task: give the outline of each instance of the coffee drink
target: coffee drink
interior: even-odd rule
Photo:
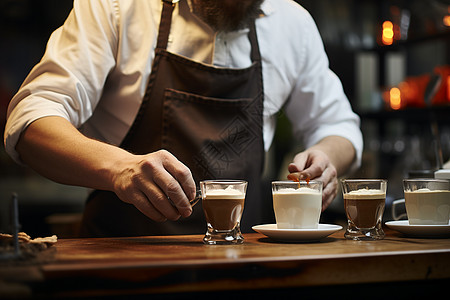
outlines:
[[[348,193],[344,194],[344,204],[347,217],[350,223],[357,228],[366,229],[374,228],[377,224],[381,223],[381,219],[385,208],[385,193],[379,190],[367,189],[359,189],[361,190],[352,191]]]
[[[202,199],[202,204],[207,224],[207,230],[203,238],[203,242],[208,245],[227,244],[240,244],[244,242],[244,238],[240,230],[240,222],[243,211],[248,182],[243,180],[205,180],[200,182],[200,191]]]
[[[244,207],[245,194],[233,189],[226,189],[224,190],[210,190],[204,195],[202,204],[205,214],[206,220],[216,231],[229,231],[234,229],[240,220]]]
[[[291,188],[285,188],[273,191],[273,205],[278,229],[295,229],[318,228],[319,220],[321,212],[322,200],[322,194],[319,190],[305,187],[302,187],[297,189]]]
[[[413,191],[404,191],[405,201],[409,224],[414,225],[449,225],[450,208],[450,191],[446,190],[431,190],[427,188],[424,188]]]
[[[348,225],[344,237],[353,240],[380,240],[384,238],[385,234],[382,228],[382,217],[384,212],[387,186],[387,180],[381,179],[343,179],[341,182],[344,201],[344,206],[347,217]]]

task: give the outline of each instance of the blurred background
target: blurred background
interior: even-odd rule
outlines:
[[[391,219],[389,207],[393,199],[403,198],[402,179],[408,177],[429,176],[449,160],[450,154],[450,0],[296,0],[309,11],[317,23],[329,57],[331,69],[340,77],[353,108],[360,116],[365,146],[361,169],[348,177],[373,178],[385,178],[389,180],[385,220]],[[62,25],[72,6],[72,0],[0,0],[0,131],[3,139],[7,105],[31,69],[42,57],[48,39],[53,30]],[[2,142],[0,149],[0,232],[9,231],[9,202],[12,192],[17,192],[19,199],[20,222],[23,230],[34,237],[55,234],[61,237],[72,237],[76,232],[88,190],[82,188],[60,185],[43,178],[27,168],[16,164],[6,155]],[[292,155],[302,147],[292,142],[289,123],[281,112],[279,116],[275,144],[267,155],[264,188],[265,193],[265,222],[273,222],[273,213],[271,209],[270,184],[271,179],[285,178],[285,168]],[[321,222],[330,223],[345,223],[342,199],[338,196],[330,208],[323,214]]]

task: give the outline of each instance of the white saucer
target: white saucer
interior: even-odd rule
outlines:
[[[317,229],[278,229],[276,224],[265,224],[263,225],[257,225],[252,227],[252,229],[266,236],[275,240],[282,241],[316,241],[326,237],[333,233],[338,231],[342,229],[342,226],[337,225],[325,224],[319,224]]]
[[[446,225],[410,225],[408,220],[401,220],[397,221],[389,221],[384,224],[394,230],[409,236],[422,237],[450,237],[450,224]]]

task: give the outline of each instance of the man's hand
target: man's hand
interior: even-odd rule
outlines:
[[[94,189],[114,191],[122,201],[133,204],[144,214],[155,221],[176,220],[181,216],[188,217],[192,211],[189,201],[195,198],[195,184],[189,169],[168,152],[163,150],[145,155],[135,155],[115,146],[91,139],[83,135],[71,124],[65,118],[49,116],[39,119],[29,125],[21,137],[16,147],[23,161],[41,174],[59,183],[82,186]]]
[[[335,197],[337,193],[338,184],[336,168],[334,166],[330,161],[327,155],[323,152],[319,150],[307,150],[296,155],[293,162],[288,167],[289,172],[292,173],[288,176],[294,176],[302,180],[308,179],[313,179],[324,182],[323,183],[322,211],[328,207]]]
[[[194,180],[189,169],[179,161],[170,153],[164,149],[156,152],[145,155],[138,155],[131,157],[129,161],[124,161],[122,169],[114,178],[114,191],[122,201],[133,204],[143,213],[150,218],[156,221],[177,220],[180,216],[187,217],[191,215],[192,209],[189,200],[194,198],[196,189]]]
[[[320,141],[315,145],[295,156],[293,162],[288,166],[289,178],[293,176],[301,180],[308,178],[318,180],[323,182],[323,191],[322,210],[326,209],[337,195],[338,187],[338,177],[343,175],[348,169],[356,157],[356,152],[351,142],[343,137],[335,136],[328,136]]]

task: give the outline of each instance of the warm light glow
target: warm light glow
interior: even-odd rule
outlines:
[[[450,103],[450,76],[447,76],[447,101],[449,101]]]
[[[382,27],[383,27],[382,32],[382,43],[385,45],[391,45],[393,44],[394,34],[394,30],[393,23],[389,21],[384,21]]]
[[[443,17],[443,24],[448,27],[450,27],[450,15],[447,15]]]
[[[408,99],[412,99],[416,97],[415,92],[416,92],[411,86],[409,82],[405,81],[399,83],[398,87],[400,91],[400,93],[402,97],[403,102],[408,101]]]
[[[390,107],[395,110],[397,110],[401,108],[401,94],[399,89],[395,87],[390,89]]]

